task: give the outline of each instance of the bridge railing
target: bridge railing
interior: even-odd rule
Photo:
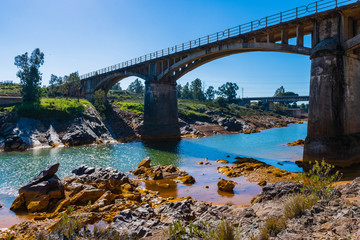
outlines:
[[[247,33],[271,26],[317,13],[333,9],[353,3],[360,2],[360,0],[321,0],[302,6],[298,7],[272,15],[231,28],[193,40],[170,47],[151,53],[117,64],[88,73],[80,76],[80,79],[84,79],[113,71],[135,65],[140,63],[159,58],[201,46],[203,46],[223,40],[238,36]]]

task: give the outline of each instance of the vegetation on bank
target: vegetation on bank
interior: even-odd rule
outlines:
[[[26,101],[11,108],[12,111],[17,111],[18,116],[39,119],[44,119],[67,120],[72,119],[81,116],[86,109],[88,107],[92,104],[86,100],[82,99],[78,100],[74,99],[58,98],[41,98],[38,102],[34,102]]]
[[[19,84],[14,83],[10,82],[6,82],[2,83],[0,81],[0,95],[7,96],[21,96],[21,89],[23,87]]]

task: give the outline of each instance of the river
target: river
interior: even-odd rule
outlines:
[[[150,145],[140,142],[122,143],[107,145],[96,145],[66,148],[40,149],[21,152],[0,152],[0,203],[4,206],[0,211],[0,228],[10,224],[12,217],[16,218],[8,209],[16,195],[19,188],[38,174],[41,170],[54,163],[60,163],[60,167],[57,175],[61,178],[68,176],[75,167],[84,164],[95,167],[112,167],[121,171],[127,171],[135,169],[139,162],[148,155],[152,160],[152,165],[160,164],[164,165],[173,164],[186,171],[198,181],[192,187],[172,182],[166,182],[160,186],[152,181],[148,182],[143,186],[153,190],[160,190],[163,197],[180,197],[189,195],[196,199],[218,203],[232,202],[236,204],[248,204],[253,196],[260,192],[261,188],[254,183],[247,182],[242,176],[233,180],[239,183],[234,190],[235,194],[226,194],[217,191],[216,184],[220,177],[227,178],[216,172],[216,167],[220,165],[214,161],[218,159],[225,159],[232,162],[236,156],[247,157],[252,157],[282,169],[294,172],[302,170],[293,162],[302,158],[303,148],[298,146],[292,147],[286,146],[286,143],[306,138],[307,124],[303,124],[293,124],[283,128],[270,129],[254,134],[217,135],[209,137],[196,139],[183,139],[179,142]],[[213,164],[209,166],[198,165],[199,160],[204,162],[206,158]]]

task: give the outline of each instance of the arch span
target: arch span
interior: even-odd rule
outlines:
[[[158,81],[163,82],[173,82],[177,80],[187,73],[207,63],[218,59],[236,54],[246,53],[251,52],[278,52],[296,54],[311,56],[311,48],[300,46],[283,44],[271,43],[254,43],[232,43],[225,46],[227,47],[222,47],[216,46],[212,48],[204,49],[200,51],[188,55],[184,58],[170,66],[170,67],[166,69],[157,76]]]

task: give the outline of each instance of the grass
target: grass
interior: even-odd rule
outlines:
[[[120,109],[126,111],[132,112],[138,114],[143,114],[144,112],[144,105],[143,103],[133,102],[117,102],[112,104],[116,105],[120,105]]]
[[[317,203],[319,198],[315,195],[296,194],[289,197],[285,203],[284,208],[284,213],[282,217],[272,217],[268,218],[262,227],[261,226],[260,233],[258,239],[262,240],[266,240],[272,237],[276,237],[278,233],[279,233],[286,228],[286,221],[300,216],[303,214],[306,209],[310,209]]]
[[[238,235],[238,230],[236,226],[232,222],[225,220],[219,221],[215,226],[211,226],[207,223],[201,222],[201,226],[197,226],[190,222],[187,226],[179,220],[175,221],[170,225],[168,230],[164,231],[164,235],[165,235],[170,239],[182,240],[183,239],[191,239],[193,238],[207,240],[231,240],[240,239]]]
[[[267,219],[264,225],[260,230],[260,234],[258,238],[260,240],[266,240],[270,238],[270,237],[274,237],[279,233],[286,228],[286,223],[284,218],[280,217],[271,217]]]
[[[43,98],[38,102],[24,102],[15,106],[12,110],[17,112],[19,116],[37,119],[46,119],[67,120],[75,118],[81,116],[88,106],[92,105],[87,100],[81,99],[78,101],[77,99],[55,98]]]
[[[284,215],[285,219],[292,219],[296,217],[298,217],[302,215],[306,209],[310,209],[317,203],[319,198],[315,195],[314,195],[297,194],[290,197],[289,198],[286,202],[284,206]]]
[[[37,233],[35,239],[40,240],[63,239],[74,240],[78,239],[101,240],[122,240],[129,239],[127,234],[122,234],[116,231],[106,228],[102,227],[94,226],[94,230],[91,232],[88,227],[88,226],[83,223],[79,218],[70,218],[65,212],[62,217],[56,226],[52,230],[48,231],[44,230]]]

